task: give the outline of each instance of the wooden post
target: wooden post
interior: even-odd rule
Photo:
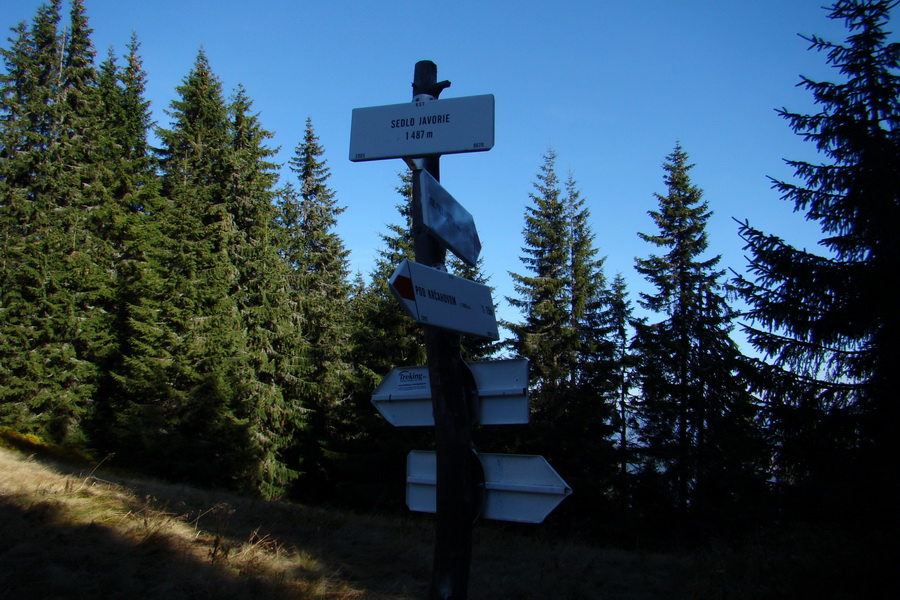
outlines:
[[[436,466],[436,503],[434,559],[430,595],[430,600],[465,600],[468,595],[468,583],[471,559],[472,525],[480,510],[482,496],[479,486],[480,463],[475,455],[472,440],[472,417],[470,407],[477,398],[477,391],[472,374],[460,355],[460,334],[424,325],[424,339],[432,393],[435,428]],[[446,251],[423,227],[422,194],[418,178],[414,177],[412,204],[412,232],[416,262],[445,271]],[[429,60],[416,63],[413,86],[413,100],[425,102],[436,99],[442,90],[451,84],[446,81],[437,83],[437,66]],[[407,161],[414,170],[424,169],[439,181],[440,177],[440,156],[414,158]]]

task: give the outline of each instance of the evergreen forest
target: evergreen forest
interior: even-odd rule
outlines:
[[[168,123],[153,124],[137,34],[120,56],[97,57],[84,0],[47,0],[30,20],[12,27],[0,72],[0,429],[38,436],[124,469],[262,497],[402,512],[406,452],[434,444],[427,428],[394,429],[372,408],[371,392],[393,367],[425,364],[421,327],[403,314],[385,283],[401,259],[412,258],[409,172],[398,175],[395,224],[387,227],[371,273],[353,273],[337,226],[343,209],[311,118],[287,165],[276,164],[270,138],[246,89],[224,90],[202,49],[167,107]],[[723,267],[705,226],[716,205],[692,176],[689,149],[675,142],[655,182],[647,182],[649,217],[639,235],[647,250],[633,262],[651,290],[632,296],[622,274],[608,274],[590,223],[590,207],[573,174],[560,176],[553,147],[539,157],[531,197],[523,198],[521,267],[508,302],[522,318],[501,324],[507,336],[500,344],[464,338],[465,359],[528,358],[531,425],[474,433],[479,451],[542,454],[576,491],[547,521],[555,529],[628,544],[639,536],[710,537],[804,522],[879,532],[900,530],[900,239],[893,226],[900,222],[900,44],[888,40],[892,0],[836,0],[827,14],[846,25],[846,40],[807,39],[834,76],[828,81],[801,79],[817,108],[813,115],[779,111],[787,126],[818,151],[819,163],[788,160],[797,180],[771,184],[796,213],[820,226],[825,255],[799,248],[744,221],[735,225],[749,261],[741,273]],[[447,266],[455,274],[490,285],[481,269],[458,261]],[[734,339],[742,330],[755,351],[749,356]]]

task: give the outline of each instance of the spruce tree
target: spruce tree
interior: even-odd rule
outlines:
[[[530,360],[533,410],[550,415],[564,405],[564,394],[571,375],[573,348],[572,300],[570,283],[571,235],[568,213],[555,168],[556,154],[553,149],[548,149],[530,197],[533,205],[526,207],[523,255],[520,259],[530,275],[510,273],[519,297],[506,299],[512,306],[520,310],[524,319],[523,323],[503,323],[514,335],[510,344],[516,355]]]
[[[820,109],[811,115],[781,109],[779,113],[799,136],[815,145],[823,162],[791,161],[796,181],[774,181],[774,188],[799,211],[822,227],[821,251],[799,249],[744,222],[739,229],[750,253],[749,275],[736,281],[749,306],[746,330],[751,343],[764,354],[776,379],[768,396],[778,453],[776,464],[781,483],[802,494],[803,509],[832,519],[840,515],[881,514],[873,505],[895,514],[900,495],[900,405],[897,401],[900,325],[897,306],[900,247],[894,226],[900,213],[900,46],[885,28],[897,3],[890,0],[839,0],[830,7],[829,18],[845,23],[849,35],[843,44],[809,36],[810,49],[824,53],[826,62],[836,69],[837,82],[800,79]]]
[[[588,394],[603,397],[609,388],[610,378],[607,371],[611,357],[612,342],[606,329],[597,327],[601,314],[607,310],[607,286],[603,268],[605,258],[596,258],[598,251],[594,244],[594,235],[589,223],[590,213],[571,173],[564,184],[566,194],[565,199],[570,231],[569,285],[570,307],[571,355],[567,361],[572,365],[570,380],[573,386],[585,390]]]
[[[164,203],[148,139],[152,123],[149,101],[145,100],[146,78],[136,36],[132,35],[125,57],[125,68],[120,68],[112,54],[102,66],[99,84],[101,111],[105,116],[104,127],[108,142],[105,146],[108,183],[117,212],[110,222],[110,234],[118,257],[115,263],[115,317],[113,327],[115,355],[109,366],[109,381],[96,402],[91,424],[94,446],[116,452],[121,460],[127,461],[129,456],[150,445],[166,425],[149,417],[168,384],[167,366],[171,360],[171,349],[166,328],[159,318],[165,273],[162,263],[164,249],[169,246],[160,226]]]
[[[411,171],[399,172],[400,182],[395,189],[402,199],[396,205],[401,221],[388,225],[388,233],[380,234],[384,245],[377,250],[375,265],[366,280],[360,275],[356,280],[350,304],[352,319],[352,346],[351,359],[355,369],[352,397],[341,426],[346,431],[355,431],[355,436],[346,438],[343,448],[344,459],[338,467],[345,481],[352,481],[352,488],[372,497],[372,501],[387,502],[402,506],[402,494],[385,495],[383,490],[393,484],[403,488],[405,456],[411,448],[428,446],[433,440],[433,433],[422,428],[396,428],[387,423],[372,405],[371,396],[374,389],[394,367],[426,365],[421,326],[405,315],[388,288],[388,280],[402,260],[414,258],[412,238],[410,234],[412,186]]]
[[[616,459],[612,441],[615,401],[615,361],[612,329],[607,323],[610,318],[609,292],[603,270],[605,259],[599,256],[590,222],[590,212],[570,172],[563,186],[569,233],[569,257],[568,262],[569,336],[563,362],[568,364],[569,378],[564,404],[553,412],[554,417],[548,424],[548,440],[554,449],[554,466],[568,473],[573,485],[584,491],[585,500],[579,501],[587,512],[594,510],[606,497],[616,471],[615,464]]]
[[[41,6],[29,27],[25,22],[15,28],[11,48],[2,50],[6,71],[0,80],[0,109],[3,117],[0,121],[0,203],[0,235],[2,239],[0,254],[0,330],[4,343],[0,345],[0,413],[4,423],[21,430],[63,435],[71,419],[66,416],[67,402],[55,371],[67,361],[56,347],[54,336],[44,317],[50,314],[53,269],[49,252],[55,210],[40,169],[49,161],[48,149],[52,144],[56,91],[62,50],[57,28],[60,18],[60,0]]]
[[[691,182],[688,156],[679,143],[664,163],[666,195],[656,194],[660,209],[648,212],[659,230],[656,234],[638,234],[643,240],[666,251],[636,261],[636,269],[655,287],[655,293],[641,293],[639,302],[643,308],[663,318],[652,323],[646,318],[636,322],[635,347],[640,358],[637,370],[642,395],[640,403],[640,435],[645,444],[647,478],[661,476],[673,505],[685,514],[689,507],[698,512],[704,503],[713,500],[712,480],[725,481],[738,473],[723,477],[719,469],[733,457],[741,470],[754,467],[753,461],[733,456],[744,448],[743,437],[733,438],[726,434],[752,431],[752,406],[745,386],[737,375],[740,364],[740,355],[730,337],[732,313],[725,300],[721,272],[715,269],[721,257],[702,258],[708,247],[706,225],[711,213],[700,189]]]
[[[187,477],[221,485],[251,487],[256,477],[259,449],[252,435],[253,428],[246,399],[248,381],[252,381],[252,367],[249,360],[247,335],[234,291],[239,287],[239,272],[230,254],[241,236],[228,209],[232,146],[231,127],[219,80],[212,72],[202,50],[183,84],[177,88],[179,98],[171,103],[172,128],[157,130],[163,146],[159,152],[163,189],[167,201],[161,216],[166,245],[160,263],[166,274],[159,299],[158,317],[170,354],[165,366],[166,381],[144,408],[150,412],[146,421],[153,424],[144,450],[155,467],[177,477]],[[183,461],[185,455],[194,457],[192,461]]]
[[[56,439],[77,440],[93,396],[110,356],[112,279],[110,266],[114,258],[106,228],[111,199],[104,184],[102,150],[105,140],[98,110],[97,74],[83,2],[76,0],[71,5],[69,25],[64,36],[57,32],[61,5],[57,1],[40,8],[29,33],[21,26],[15,47],[6,57],[11,72],[3,92],[4,106],[9,116],[4,126],[4,147],[14,150],[15,158],[4,164],[3,181],[10,193],[4,209],[5,235],[15,238],[7,251],[5,291],[14,285],[18,290],[3,300],[5,338],[11,341],[5,363],[5,393],[19,419],[28,411],[35,417],[34,427]],[[18,254],[19,265],[8,261]]]
[[[605,310],[605,279],[589,222],[590,213],[571,173],[563,184],[556,174],[556,153],[550,148],[545,155],[531,198],[533,205],[526,207],[522,263],[531,271],[528,275],[512,274],[519,297],[507,300],[522,311],[525,322],[504,324],[514,333],[510,344],[517,356],[529,359],[533,422],[516,443],[522,451],[540,451],[584,493],[575,506],[584,511],[592,510],[605,495],[613,472],[613,449],[609,439],[613,407],[608,369],[610,360],[607,333],[596,326],[598,315]]]
[[[308,345],[308,371],[305,376],[304,402],[308,409],[304,434],[298,441],[304,479],[302,483],[307,492],[322,492],[327,479],[326,452],[333,451],[335,426],[343,404],[347,402],[351,378],[350,354],[349,285],[348,252],[336,231],[337,217],[345,210],[338,205],[334,191],[327,186],[330,173],[324,158],[325,151],[315,133],[312,120],[308,117],[302,141],[297,146],[289,164],[291,171],[296,174],[298,186],[282,196],[279,218],[284,236],[282,251],[291,271],[290,285],[297,315],[302,324],[304,337]]]
[[[608,340],[608,380],[611,386],[611,395],[615,408],[615,415],[612,420],[616,446],[618,472],[615,484],[616,496],[620,503],[626,503],[630,495],[629,485],[629,468],[636,463],[636,455],[633,445],[637,422],[635,418],[634,388],[636,357],[631,351],[632,338],[630,325],[634,320],[631,302],[628,297],[626,281],[622,274],[618,272],[607,292],[606,310],[597,315],[596,326],[604,332],[603,339]]]
[[[231,148],[227,168],[227,210],[236,232],[227,250],[236,271],[235,286],[232,290],[246,335],[248,367],[240,401],[248,417],[259,455],[257,470],[252,483],[266,498],[282,496],[300,473],[293,452],[305,423],[309,344],[304,334],[304,320],[293,292],[290,269],[279,252],[282,240],[276,221],[275,201],[277,180],[276,165],[269,160],[276,152],[265,145],[273,135],[263,128],[257,115],[251,113],[252,103],[243,87],[239,86],[229,106]]]

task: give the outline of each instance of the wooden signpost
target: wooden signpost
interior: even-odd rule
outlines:
[[[440,155],[484,151],[494,146],[494,97],[487,95],[441,100],[437,97],[450,83],[437,81],[437,66],[428,60],[415,64],[412,103],[353,109],[349,160],[357,162],[402,157],[413,170],[412,229],[415,261],[402,261],[388,282],[403,311],[423,325],[427,366],[392,371],[373,395],[373,403],[394,425],[434,425],[435,453],[410,453],[408,477],[408,497],[411,509],[435,512],[435,545],[430,600],[463,600],[467,599],[473,523],[484,511],[485,517],[538,523],[572,491],[541,456],[477,455],[472,442],[472,426],[478,422],[503,424],[527,422],[527,362],[493,367],[477,367],[479,378],[460,355],[461,333],[497,341],[499,336],[490,287],[446,273],[447,249],[473,267],[477,262],[482,247],[472,216],[440,184]],[[421,402],[430,399],[431,420]],[[488,397],[507,399],[481,402]]]

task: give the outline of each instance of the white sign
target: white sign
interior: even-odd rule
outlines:
[[[420,323],[493,340],[499,340],[499,332],[489,287],[406,259],[398,266],[388,282],[391,291],[398,300],[406,313]]]
[[[423,214],[423,224],[430,233],[444,244],[457,256],[471,266],[475,267],[482,247],[472,215],[449,194],[431,174],[424,170],[418,170],[417,174],[422,192],[421,198]]]
[[[527,424],[529,420],[528,391],[528,359],[510,359],[493,361],[467,363],[472,371],[478,391],[479,399],[475,421],[483,425]],[[372,394],[372,402],[388,422],[395,426],[433,426],[434,422],[430,382],[428,368],[424,366],[395,368],[385,377]]]
[[[488,519],[532,523],[541,523],[550,512],[573,491],[541,455],[477,454],[485,472],[485,498],[481,516]],[[436,456],[435,452],[411,451],[407,458],[407,479],[406,500],[411,511],[436,513]]]
[[[424,366],[395,368],[385,377],[372,393],[372,403],[387,421],[394,426],[434,426],[431,390],[428,368]]]
[[[407,158],[490,150],[494,144],[494,95],[487,95],[419,101],[400,104],[353,109],[352,114],[349,159],[354,162],[395,158]]]

